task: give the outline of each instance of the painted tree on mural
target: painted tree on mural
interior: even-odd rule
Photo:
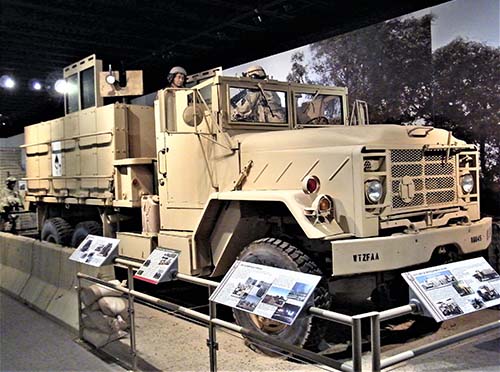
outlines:
[[[477,42],[468,42],[461,39],[457,39],[447,45],[435,51],[433,55],[434,79],[434,125],[450,130],[458,137],[478,146],[481,154],[483,197],[482,207],[484,211],[497,215],[500,211],[500,102],[498,95],[500,88],[500,81],[498,73],[500,69],[500,48],[493,48]]]
[[[296,52],[292,54],[291,59],[292,65],[291,70],[286,79],[290,82],[294,82],[304,84],[314,84],[314,81],[311,80],[308,75],[307,66],[305,62],[304,52]]]
[[[431,65],[431,39],[430,28],[431,16],[426,16],[419,19],[393,20],[372,26],[353,32],[312,44],[311,49],[313,56],[311,65],[307,66],[313,76],[319,77],[316,82],[325,85],[346,86],[349,91],[351,102],[355,99],[365,100],[369,103],[371,122],[389,122],[396,123],[412,121],[423,118],[427,119],[430,113],[431,81],[432,72]],[[293,67],[288,79],[297,81],[297,77],[308,79],[307,71],[303,71],[303,58],[297,54],[292,57]]]

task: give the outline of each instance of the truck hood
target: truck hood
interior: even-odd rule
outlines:
[[[287,149],[299,149],[344,146],[368,146],[372,148],[389,148],[394,147],[428,145],[445,146],[449,144],[453,146],[466,146],[465,142],[450,136],[448,131],[431,127],[391,125],[372,125],[362,126],[341,126],[279,131],[270,131],[255,133],[244,133],[236,135],[233,138],[240,143],[242,151],[273,151]]]

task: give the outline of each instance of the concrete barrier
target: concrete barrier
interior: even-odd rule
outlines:
[[[73,287],[76,283],[76,273],[81,270],[80,265],[68,260],[73,250],[44,242],[39,242],[32,239],[9,234],[0,233],[0,254],[1,258],[0,287],[12,294],[19,296],[27,302],[41,310],[45,311],[74,328],[78,328],[78,313],[77,294]],[[95,269],[91,270],[92,274],[97,274]]]
[[[75,288],[77,281],[76,274],[79,270],[79,264],[73,261],[70,261],[69,258],[74,251],[74,249],[61,247],[57,247],[60,253],[58,265],[60,267],[59,274],[59,279],[55,294],[47,307],[47,312],[58,319],[62,321],[73,328],[78,329],[78,300],[77,291]]]
[[[46,310],[50,314],[73,328],[78,329],[78,296],[76,288],[77,284],[77,279],[76,274],[80,272],[97,277],[103,280],[110,280],[114,279],[114,270],[113,266],[107,266],[99,268],[77,263],[68,259],[75,250],[72,248],[53,246],[60,252],[59,273],[59,279],[56,291]],[[90,284],[88,283],[82,283],[83,286]]]
[[[56,294],[59,283],[61,264],[61,248],[54,244],[45,242],[35,241],[33,247],[33,264],[30,277],[20,295],[27,302],[41,310],[45,311]]]
[[[29,238],[22,237],[7,233],[0,232],[0,287],[14,295],[19,296],[26,285],[31,275],[32,267],[32,257],[34,240]]]
[[[106,280],[114,279],[114,266],[107,266],[99,268],[77,263],[68,259],[75,249],[62,247],[58,245],[46,242],[41,242],[33,239],[0,232],[0,288],[14,295],[18,296],[31,305],[53,316],[73,328],[78,329],[78,301],[76,288],[77,282],[76,273],[80,272]],[[87,282],[82,285],[89,285]]]

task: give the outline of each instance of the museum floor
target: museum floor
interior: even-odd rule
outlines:
[[[93,352],[88,348],[74,342],[76,336],[66,328],[41,315],[4,293],[0,292],[0,371],[114,371],[125,370],[120,365]],[[206,328],[137,304],[137,344],[139,352],[139,369],[154,371],[162,370],[177,371],[209,371],[208,353],[205,343],[207,333]],[[448,347],[416,358],[385,370],[388,371],[450,371],[498,371],[500,363],[500,333],[497,329]],[[220,347],[218,354],[218,369],[222,371],[271,371],[317,371],[322,370],[313,366],[269,358],[252,352],[245,347],[242,340],[224,332],[218,332],[218,340]],[[121,360],[127,360],[127,341],[122,341],[105,347],[106,351],[120,356]],[[488,318],[486,322],[498,319],[499,310],[492,310],[482,315]],[[412,340],[395,347],[408,348]]]

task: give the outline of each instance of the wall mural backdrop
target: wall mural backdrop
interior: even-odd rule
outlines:
[[[447,3],[335,37],[226,70],[225,75],[239,74],[252,65],[258,64],[263,66],[272,78],[297,82],[348,87],[351,102],[358,99],[368,102],[371,123],[413,124],[428,125],[451,130],[456,137],[477,145],[481,153],[482,179],[482,213],[500,215],[500,59],[500,2],[496,0],[456,0]]]

